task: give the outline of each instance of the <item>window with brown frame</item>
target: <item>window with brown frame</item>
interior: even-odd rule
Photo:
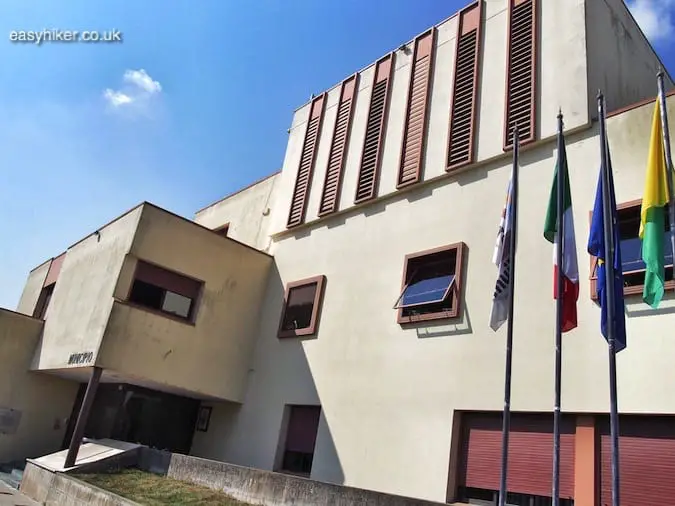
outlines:
[[[325,276],[322,275],[290,283],[286,286],[285,301],[280,323],[278,335],[279,338],[307,336],[315,334],[317,330],[325,281]]]
[[[40,319],[44,319],[52,297],[56,283],[52,283],[47,286],[43,287],[40,293],[35,309],[33,316]]]
[[[311,187],[314,169],[322,125],[327,94],[325,92],[312,100],[299,164],[291,201],[287,224],[287,229],[304,223],[306,212],[307,204]]]
[[[455,69],[453,78],[452,99],[447,158],[447,171],[454,170],[474,162],[475,155],[477,107],[481,35],[482,1],[462,10],[459,15],[458,36],[455,55]]]
[[[624,295],[635,295],[642,294],[645,276],[645,265],[641,257],[641,241],[639,237],[639,233],[641,206],[641,199],[617,205],[617,211],[623,274],[624,280]],[[673,278],[673,256],[669,246],[670,242],[669,233],[669,219],[666,215],[664,231],[664,254],[666,290],[675,290],[675,282]],[[596,257],[591,256],[591,298],[597,301],[597,261]],[[588,218],[593,218],[590,212]]]
[[[202,282],[165,269],[161,267],[139,260],[137,265],[128,300],[133,304],[188,321],[194,322],[196,314],[196,306],[203,284]]]
[[[312,468],[313,458],[321,412],[321,406],[305,406],[293,405],[287,407],[290,409],[283,456],[280,470],[291,473],[309,476]]]
[[[460,306],[462,270],[462,260],[466,245],[463,242],[447,246],[408,255],[405,258],[403,281],[403,287],[395,306],[398,311],[398,323],[402,324],[423,321],[451,318],[460,316]]]
[[[504,145],[505,150],[511,149],[514,129],[518,126],[520,143],[526,143],[536,140],[536,85],[537,63],[537,0],[509,0],[509,15],[507,69]]]

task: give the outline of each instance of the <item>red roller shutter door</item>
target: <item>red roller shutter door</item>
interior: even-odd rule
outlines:
[[[647,506],[675,504],[675,417],[622,416],[619,423],[620,429],[619,447],[620,463],[620,481],[621,503],[630,506]],[[611,440],[609,428],[609,421],[606,416],[599,423],[600,441],[601,506],[611,505]]]
[[[507,485],[509,492],[551,497],[551,486],[553,449],[553,415],[525,414],[512,414],[509,447],[509,457]],[[490,490],[499,490],[501,466],[502,426],[502,413],[493,414],[463,414],[463,427],[459,483],[463,487]],[[561,446],[560,489],[562,498],[574,498],[574,488],[575,420],[573,416],[563,416],[561,430]]]

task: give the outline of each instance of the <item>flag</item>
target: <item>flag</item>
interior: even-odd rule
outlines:
[[[643,294],[643,300],[653,308],[657,308],[664,294],[665,275],[664,264],[664,241],[665,219],[669,200],[667,184],[667,176],[660,111],[660,95],[656,100],[653,117],[644,191],[642,202],[639,236],[642,241],[642,258],[646,267]]]
[[[588,244],[588,253],[596,257],[597,273],[597,293],[601,307],[601,333],[608,340],[608,326],[614,324],[615,349],[617,353],[626,347],[625,311],[623,291],[624,286],[623,277],[619,233],[617,223],[616,203],[610,156],[607,152],[607,168],[609,175],[609,193],[608,197],[612,215],[611,224],[615,247],[615,252],[613,260],[614,274],[614,288],[615,322],[608,322],[608,308],[606,288],[606,247],[604,239],[604,224],[602,176],[603,172],[602,167],[599,176]]]
[[[497,238],[493,255],[493,263],[498,267],[499,272],[493,297],[493,302],[490,320],[490,326],[494,331],[498,330],[508,317],[509,304],[509,288],[511,280],[511,263],[510,238],[512,231],[512,211],[511,207],[513,194],[513,180],[510,179],[507,192],[506,202],[502,212]]]
[[[570,186],[567,163],[564,137],[561,131],[558,131],[558,159],[555,170],[545,222],[544,237],[553,244],[554,299],[558,299],[558,271],[562,270],[563,282],[563,303],[561,323],[561,331],[566,332],[573,329],[577,326],[577,302],[579,294],[579,276],[572,206]],[[563,170],[564,185],[563,194],[563,207],[561,215],[563,224],[563,254],[562,263],[558,257],[557,232],[558,226],[557,191],[558,171]]]

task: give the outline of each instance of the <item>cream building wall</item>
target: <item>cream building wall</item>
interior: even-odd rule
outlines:
[[[0,355],[2,359],[2,366],[0,370],[0,408],[16,410],[21,413],[17,431],[11,434],[0,434],[0,462],[36,457],[59,450],[65,433],[67,420],[70,415],[78,385],[67,380],[28,370],[43,326],[43,321],[4,309],[0,309]]]
[[[511,168],[511,157],[502,150],[506,53],[506,0],[487,0],[484,7],[485,26],[478,122],[477,163],[456,174],[445,173],[445,158],[457,19],[452,17],[438,26],[427,148],[421,184],[395,191],[410,59],[400,49],[396,55],[378,198],[357,207],[353,202],[374,68],[361,71],[338,214],[318,220],[317,214],[338,98],[336,89],[329,90],[305,225],[286,232],[286,222],[309,112],[308,104],[296,110],[270,220],[275,265],[268,281],[249,387],[242,407],[215,404],[210,432],[195,434],[193,454],[271,470],[278,453],[285,405],[318,404],[322,408],[311,478],[444,502],[448,488],[454,413],[461,410],[502,410],[505,328],[495,333],[487,326],[498,269],[490,262]],[[579,328],[564,336],[563,411],[596,413],[608,411],[607,348],[599,330],[600,310],[590,298],[590,265],[586,244],[599,167],[598,124],[591,122],[598,82],[606,83],[610,111],[654,94],[657,58],[621,3],[602,0],[600,7],[589,1],[574,0],[567,2],[541,2],[538,111],[539,141],[521,152],[520,205],[512,410],[550,412],[552,408],[555,305],[552,296],[552,246],[543,239],[543,226],[556,157],[555,132],[558,107],[564,111],[581,281]],[[662,310],[652,312],[637,296],[627,300],[628,349],[619,355],[619,407],[625,413],[673,413],[675,401],[668,393],[675,385],[675,376],[668,360],[675,350],[665,331],[675,323],[675,299],[669,294]],[[459,242],[466,243],[461,317],[440,323],[399,326],[392,306],[399,295],[406,254]],[[618,202],[641,197],[653,105],[647,105],[608,119]],[[285,283],[321,274],[327,278],[318,333],[308,339],[277,339]],[[604,63],[603,46],[615,48]],[[669,98],[670,117],[675,117],[675,102]],[[610,22],[614,31],[594,30]]]
[[[268,231],[270,211],[274,204],[275,190],[279,176],[279,171],[197,212],[194,219],[195,222],[208,228],[214,230],[228,224],[228,237],[263,251],[267,250],[270,244],[269,231]]]
[[[130,249],[143,208],[138,207],[83,239],[68,249],[46,314],[43,334],[35,354],[33,368],[38,369],[54,369],[78,367],[94,364],[113,303],[113,294],[125,255]],[[93,353],[89,364],[67,364],[72,353]]]
[[[29,274],[27,281],[17,306],[17,312],[32,316],[36,306],[45,280],[47,276],[52,259],[33,269]]]
[[[280,279],[270,279],[249,388],[244,404],[238,409],[216,406],[210,432],[196,434],[193,453],[270,470],[275,463],[284,404],[321,404],[322,413],[311,478],[434,500],[446,499],[453,417],[455,410],[502,410],[505,326],[496,334],[487,326],[497,272],[490,260],[511,167],[509,155],[460,175],[420,186],[384,202],[331,219],[298,237],[288,233],[276,238],[275,259]],[[552,409],[555,305],[552,296],[552,246],[543,239],[543,224],[556,157],[554,141],[522,151],[521,158],[512,410],[548,412]],[[586,248],[599,165],[598,127],[595,123],[591,129],[567,136],[581,282],[578,329],[564,335],[562,404],[564,412],[604,412],[608,411],[607,346],[599,331],[600,310],[590,298],[590,263]],[[675,385],[675,374],[669,360],[675,351],[668,329],[675,325],[675,300],[671,294],[658,312],[648,309],[638,296],[627,299],[628,349],[618,356],[620,410],[627,413],[673,413],[675,400],[669,393]],[[467,244],[461,318],[439,324],[418,324],[405,329],[398,325],[392,306],[399,294],[405,254],[461,241]],[[651,103],[607,120],[619,203],[641,197],[652,110]],[[285,282],[325,274],[327,283],[317,338],[279,340],[276,336]],[[669,99],[669,112],[675,118],[675,100]]]
[[[251,357],[255,343],[258,315],[272,258],[243,244],[220,236],[191,222],[153,206],[144,206],[135,236],[115,290],[116,298],[96,364],[125,376],[199,396],[240,401],[243,397],[249,373]],[[124,303],[130,288],[137,259],[149,260],[163,267],[204,282],[194,324],[175,320]]]

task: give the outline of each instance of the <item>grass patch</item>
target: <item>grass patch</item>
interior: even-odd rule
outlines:
[[[126,469],[113,472],[96,474],[73,474],[76,478],[141,504],[152,506],[159,505],[234,506],[246,506],[246,504],[235,500],[221,492],[169,478],[134,469]]]

